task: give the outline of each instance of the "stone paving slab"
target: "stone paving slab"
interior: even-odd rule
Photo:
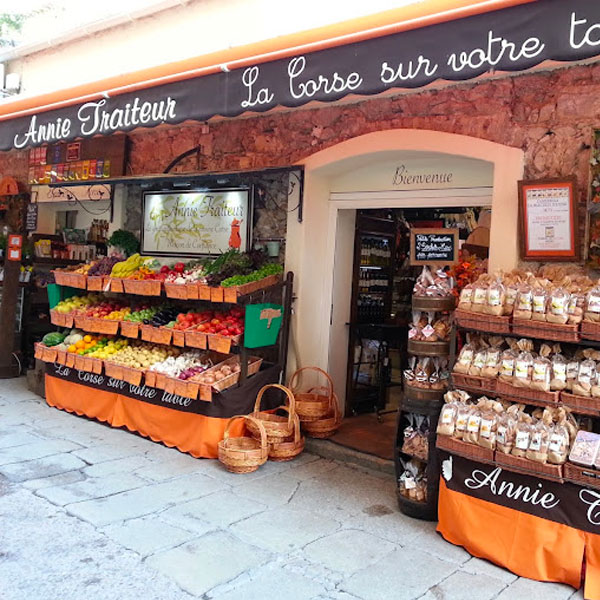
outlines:
[[[201,596],[216,586],[230,581],[241,574],[266,562],[269,558],[269,554],[263,550],[249,544],[244,543],[227,533],[223,532],[215,532],[171,550],[153,555],[145,562],[178,583],[181,588],[196,596]]]
[[[133,434],[51,408],[26,390],[23,380],[0,381],[0,463],[16,457],[20,462],[0,464],[0,600],[193,600],[405,600],[544,600],[583,599],[583,594],[563,585],[540,583],[524,579],[445,542],[435,530],[435,524],[411,519],[398,513],[394,479],[380,472],[370,472],[306,452],[290,463],[268,463],[252,474],[236,475],[228,472],[215,460],[199,460]]]

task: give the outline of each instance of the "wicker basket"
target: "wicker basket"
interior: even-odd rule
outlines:
[[[580,414],[584,414],[594,416],[600,416],[600,398],[581,396],[562,391],[564,392],[560,392],[560,397],[563,404],[574,412]]]
[[[404,395],[408,398],[419,402],[436,403],[441,403],[446,390],[439,390],[416,387],[407,384],[405,379],[404,386]]]
[[[139,335],[140,326],[140,322],[128,321],[120,321],[120,330],[122,335],[126,337],[137,339]]]
[[[514,385],[498,380],[496,387],[496,395],[502,398],[508,399],[518,403],[527,404],[544,407],[549,406],[556,406],[560,400],[560,392],[548,392],[513,386]]]
[[[121,380],[125,380],[125,375],[124,368],[122,365],[109,362],[104,362],[104,368],[106,376],[114,379]]]
[[[104,291],[104,276],[87,276],[87,291]]]
[[[433,342],[412,340],[410,338],[407,343],[407,351],[411,354],[421,356],[447,356],[450,352],[450,345],[448,341],[437,341]]]
[[[538,321],[518,320],[513,320],[512,329],[513,333],[520,336],[542,339],[551,341],[574,342],[580,341],[581,337],[578,324],[558,324]]]
[[[66,361],[66,357],[67,353],[66,350],[61,350],[57,349],[57,354],[55,362],[58,364],[65,365]]]
[[[108,280],[108,285],[106,281],[105,284],[105,291],[109,291],[106,288],[109,287],[111,292],[120,293],[124,293],[123,280],[124,279],[111,277]]]
[[[210,298],[211,302],[213,302],[220,303],[224,301],[224,288],[220,287],[211,287],[210,290]]]
[[[496,452],[495,462],[499,466],[508,470],[523,474],[550,480],[555,481],[564,482],[563,478],[562,465],[544,464],[524,458],[514,456],[511,454],[505,454],[501,452]]]
[[[37,342],[35,343],[34,344],[34,358],[38,360],[42,360],[43,362],[43,350],[44,346],[41,342]]]
[[[61,313],[60,313],[55,309],[51,309],[50,312],[50,320],[52,324],[59,326],[64,326],[65,322],[65,315]]]
[[[269,451],[269,460],[277,462],[284,462],[292,460],[304,450],[305,444],[305,438],[301,435],[300,428],[300,422],[298,416],[294,414],[294,434],[288,438],[278,442],[270,444]],[[279,409],[289,412],[288,407],[282,407]]]
[[[450,436],[442,435],[437,435],[436,442],[437,448],[466,458],[475,461],[490,464],[494,464],[494,451],[474,444],[468,443]]]
[[[191,347],[202,349],[207,349],[207,334],[201,332],[196,329],[191,329],[185,331],[185,345]]]
[[[247,415],[239,415],[230,418],[225,429],[223,439],[218,444],[218,458],[228,471],[235,473],[247,473],[255,471],[268,460],[268,446],[266,432],[262,423]],[[240,418],[246,420],[247,424],[252,424],[258,431],[260,435],[260,440],[250,437],[245,436],[234,438],[229,437],[229,430],[233,421]]]
[[[455,320],[459,326],[468,329],[490,333],[506,334],[510,334],[510,316],[498,316],[479,313],[475,313],[463,310],[457,309],[454,313]]]
[[[584,339],[596,341],[600,341],[600,322],[593,322],[585,320],[581,322],[581,337]]]
[[[563,466],[564,480],[583,486],[600,489],[600,472],[590,467],[584,467],[567,462]]]
[[[478,394],[488,394],[495,395],[497,388],[497,379],[462,374],[452,372],[451,377],[452,383],[455,388],[463,389],[467,391],[471,391]]]
[[[120,324],[121,322],[118,320],[106,319],[94,317],[89,317],[86,324],[87,328],[87,331],[109,335],[115,335],[118,333]]]
[[[212,395],[214,391],[222,391],[238,383],[240,376],[240,372],[235,372],[230,375],[212,384],[199,384],[199,399],[210,402],[212,401]],[[262,363],[263,359],[258,357],[252,356],[249,360],[247,375],[250,376],[258,372]],[[224,365],[238,362],[238,357],[232,356],[204,372],[209,373]],[[195,381],[193,377],[191,381]]]
[[[318,419],[305,422],[301,422],[301,426],[307,436],[314,438],[326,439],[335,434],[341,423],[341,417],[337,395],[334,392],[331,397],[328,413],[323,417]]]
[[[412,307],[414,310],[439,312],[453,311],[456,306],[456,299],[454,296],[434,297],[430,297],[412,296]]]
[[[123,282],[124,293],[147,296],[161,296],[161,281],[157,280],[146,280],[124,279]]]
[[[185,288],[187,293],[187,300],[199,300],[199,284],[196,282],[189,282],[185,284]]]
[[[211,289],[208,285],[204,284],[198,284],[198,296],[200,300],[210,301],[211,299]]]
[[[260,421],[264,426],[267,435],[267,439],[270,444],[282,441],[288,438],[294,434],[294,420],[296,416],[295,407],[295,398],[291,391],[287,388],[279,384],[268,384],[261,388],[257,395],[255,403],[254,411],[251,415],[256,421]],[[283,391],[287,398],[288,405],[283,405],[289,407],[287,418],[270,412],[260,410],[262,398],[265,392],[270,389],[277,389]],[[254,437],[259,437],[259,430],[252,422],[247,424],[247,428]]]
[[[305,423],[311,421],[315,421],[324,417],[329,413],[330,407],[334,392],[333,387],[333,382],[328,373],[317,367],[304,367],[297,370],[290,379],[288,386],[294,395],[296,403],[296,410],[301,422]],[[323,377],[326,381],[326,386],[311,387],[308,391],[302,392],[298,389],[301,373],[311,371],[318,373],[318,377]]]
[[[167,298],[181,299],[183,300],[188,299],[186,284],[178,284],[170,282],[165,282],[164,285]]]

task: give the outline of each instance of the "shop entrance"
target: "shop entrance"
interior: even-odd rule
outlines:
[[[402,373],[409,365],[410,358],[406,351],[410,322],[430,316],[413,314],[411,304],[413,286],[423,268],[410,265],[409,253],[411,228],[458,228],[462,259],[470,264],[470,269],[487,269],[491,215],[484,196],[480,196],[481,206],[432,207],[343,210],[340,218],[354,221],[353,253],[350,257],[339,254],[339,261],[351,260],[351,269],[349,319],[346,324],[348,341],[345,395],[345,421],[334,439],[338,443],[385,458],[392,458],[396,414],[402,397]],[[446,368],[446,364],[439,364],[440,369]],[[455,270],[448,271],[456,277]]]

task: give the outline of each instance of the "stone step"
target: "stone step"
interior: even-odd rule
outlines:
[[[324,458],[331,459],[357,467],[367,469],[378,473],[384,476],[395,477],[395,472],[394,461],[383,459],[377,456],[355,450],[341,445],[330,440],[325,439],[307,438],[305,447],[306,451],[320,456]]]

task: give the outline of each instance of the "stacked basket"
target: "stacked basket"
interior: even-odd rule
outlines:
[[[280,462],[292,460],[304,450],[305,441],[300,432],[300,422],[295,410],[295,399],[290,390],[280,384],[270,384],[262,387],[257,396],[253,414],[243,417],[246,421],[246,431],[251,437],[246,435],[236,438],[229,437],[229,430],[232,422],[242,417],[236,416],[230,419],[225,430],[224,438],[219,444],[219,459],[229,471],[237,473],[245,473],[254,471],[268,460]],[[284,393],[286,397],[286,403],[273,411],[261,411],[261,403],[266,390],[278,390]],[[286,416],[278,415],[277,411],[285,412]]]
[[[337,397],[333,389],[333,382],[328,373],[317,367],[303,367],[295,372],[290,379],[289,385],[295,399],[295,405],[302,429],[308,436],[323,439],[331,437],[340,426],[341,418]],[[317,385],[302,383],[302,375],[314,374],[321,380]],[[320,385],[324,381],[326,385]]]

